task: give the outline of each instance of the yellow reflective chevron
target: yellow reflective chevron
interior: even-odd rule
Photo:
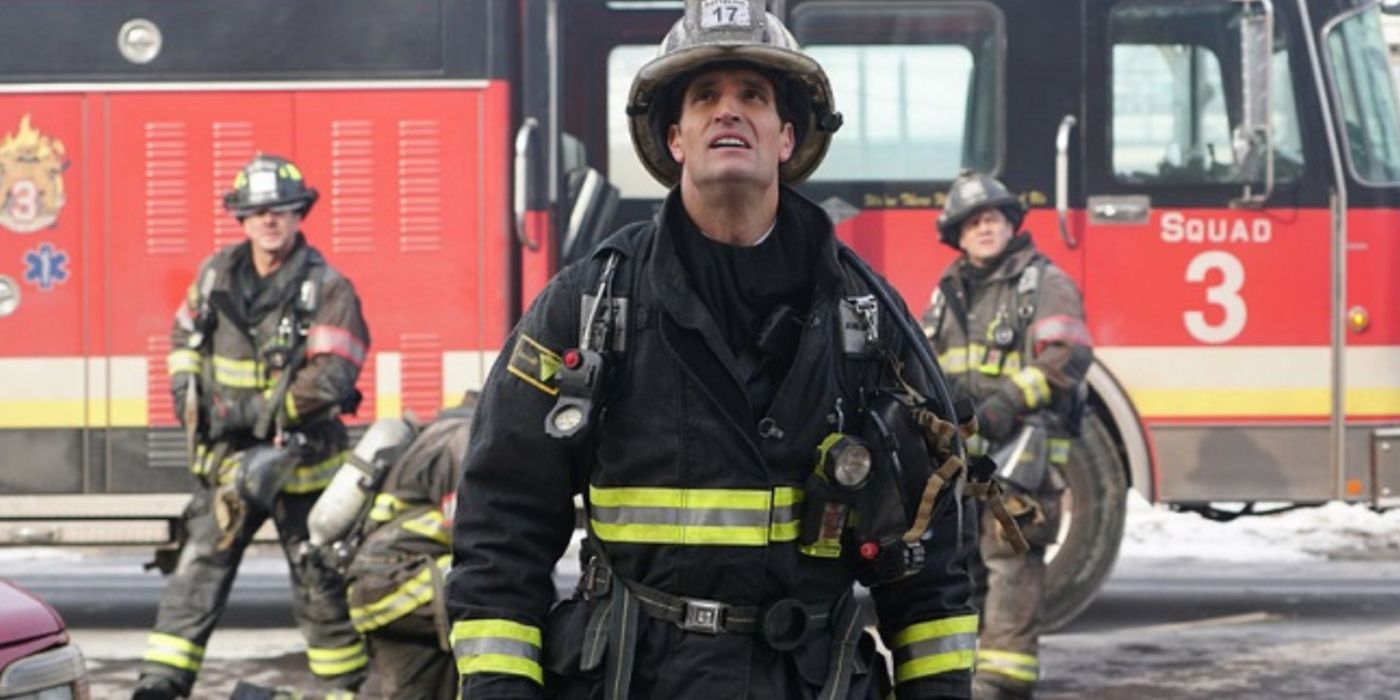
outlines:
[[[978,673],[990,673],[1004,676],[1027,683],[1034,683],[1038,681],[1039,673],[1039,664],[1036,656],[1016,652],[987,649],[979,649],[976,654],[976,669]]]
[[[799,528],[796,504],[802,501],[801,490],[791,487],[779,487],[773,490],[743,489],[684,489],[657,487],[589,487],[591,525],[596,535],[603,541],[651,544],[744,546],[763,546],[775,541],[792,541]]]
[[[539,628],[504,619],[478,619],[458,621],[453,624],[449,637],[459,674],[463,676],[478,673],[499,673],[526,677],[538,683],[543,684],[543,672],[540,663],[541,642],[542,636]]]
[[[1022,390],[1027,410],[1034,410],[1049,402],[1051,395],[1051,391],[1044,373],[1039,367],[1031,366],[1020,370],[1010,375],[1010,379]]]
[[[182,373],[193,373],[197,374],[202,371],[203,359],[200,353],[195,350],[182,348],[171,351],[167,356],[167,371],[170,376]]]
[[[308,667],[314,675],[322,677],[329,677],[342,675],[356,671],[365,667],[368,663],[368,657],[363,641],[358,641],[345,647],[331,648],[308,647],[307,651]]]
[[[304,465],[297,466],[288,482],[282,489],[282,493],[299,494],[310,493],[324,489],[330,482],[335,473],[344,462],[348,451],[341,451],[316,464]]]
[[[147,644],[143,660],[197,673],[201,669],[205,648],[175,635],[153,632],[148,635]]]
[[[973,667],[978,627],[977,615],[964,615],[911,625],[897,634],[893,640],[896,683],[952,671],[969,670]]]

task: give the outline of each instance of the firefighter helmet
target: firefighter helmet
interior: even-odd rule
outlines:
[[[294,163],[280,156],[259,153],[237,173],[233,185],[234,189],[224,195],[224,207],[241,220],[259,211],[270,209],[289,209],[297,211],[304,218],[320,196],[316,189],[308,187],[300,170]]]
[[[964,170],[952,185],[947,195],[943,210],[936,221],[942,243],[960,250],[961,225],[980,209],[995,207],[1000,208],[1009,221],[1014,233],[1018,231],[1026,210],[1020,199],[998,180],[988,175]]]
[[[780,166],[780,179],[789,185],[801,182],[820,164],[830,144],[831,135],[841,126],[842,116],[834,109],[834,96],[827,76],[818,62],[802,52],[795,38],[774,15],[765,11],[763,0],[687,0],[685,15],[674,24],[659,46],[658,55],[639,70],[631,86],[627,110],[632,141],[639,158],[653,177],[669,188],[679,181],[681,169],[669,153],[668,128],[678,120],[680,92],[701,69],[733,63],[756,69],[773,81],[783,118],[793,123],[797,143],[790,158]]]

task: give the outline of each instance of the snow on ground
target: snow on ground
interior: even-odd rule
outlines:
[[[1305,508],[1268,516],[1243,517],[1230,522],[1213,522],[1193,513],[1180,513],[1149,504],[1135,492],[1130,492],[1127,521],[1120,557],[1156,559],[1175,558],[1252,562],[1257,561],[1306,561],[1326,559],[1400,559],[1400,510],[1379,514],[1359,504],[1332,503],[1314,508]]]

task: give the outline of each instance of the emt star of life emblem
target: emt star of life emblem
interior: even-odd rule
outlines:
[[[30,125],[30,114],[21,118],[18,133],[7,133],[0,147],[0,225],[18,233],[31,233],[54,225],[65,202],[62,174],[69,164],[62,142],[44,135]]]

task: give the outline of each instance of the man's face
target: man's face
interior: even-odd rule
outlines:
[[[290,251],[294,244],[302,219],[301,214],[295,210],[265,209],[243,218],[242,226],[253,247],[259,251],[274,257],[281,257]]]
[[[720,68],[702,74],[689,84],[683,96],[679,121],[669,128],[668,145],[671,155],[682,168],[682,179],[694,185],[749,183],[766,187],[777,184],[779,166],[792,155],[795,139],[792,124],[783,122],[778,113],[774,86],[763,75],[753,70],[741,68]]]
[[[967,255],[971,264],[977,267],[984,267],[1002,253],[1015,233],[1010,221],[1001,209],[996,207],[987,207],[976,211],[962,222],[959,246]]]

